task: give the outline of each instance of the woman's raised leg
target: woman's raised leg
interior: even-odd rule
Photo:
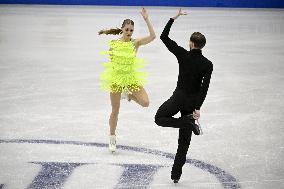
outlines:
[[[149,105],[149,99],[145,89],[142,87],[141,86],[140,90],[136,91],[133,91],[131,95],[129,95],[130,99],[135,101],[135,102],[143,107],[148,107]]]

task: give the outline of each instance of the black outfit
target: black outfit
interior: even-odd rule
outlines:
[[[186,123],[185,115],[192,114],[195,109],[199,110],[202,105],[207,93],[213,68],[213,64],[206,58],[202,54],[201,49],[193,49],[188,51],[182,47],[178,46],[176,42],[172,40],[168,37],[170,29],[174,21],[175,20],[171,18],[166,25],[160,37],[160,38],[171,53],[172,52],[176,57],[179,64],[179,72],[177,86],[171,97],[160,106],[155,116],[155,122],[158,126],[179,128],[179,132],[178,147],[171,173],[171,178],[174,180],[179,180],[182,172],[182,167],[186,160],[186,156],[191,139],[192,129]],[[176,113],[181,112],[181,118],[175,118],[173,117]]]

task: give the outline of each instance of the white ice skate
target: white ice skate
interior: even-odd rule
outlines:
[[[131,100],[129,96],[126,92],[122,92],[121,95],[121,100],[124,100],[125,99],[130,102],[130,100]]]
[[[109,149],[111,153],[115,153],[116,149],[116,136],[114,135],[110,135],[109,144]]]

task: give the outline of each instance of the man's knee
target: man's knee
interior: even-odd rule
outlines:
[[[160,116],[159,118],[158,114],[156,114],[154,120],[155,118],[155,122],[159,127],[160,125]]]

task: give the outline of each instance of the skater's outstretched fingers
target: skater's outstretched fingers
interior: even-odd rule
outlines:
[[[180,9],[182,8],[180,8],[177,15],[171,18],[175,20],[176,19],[181,15],[187,15],[187,12],[184,12]]]
[[[146,9],[143,7],[141,12],[140,13],[144,19],[147,19],[148,18],[148,14]]]

